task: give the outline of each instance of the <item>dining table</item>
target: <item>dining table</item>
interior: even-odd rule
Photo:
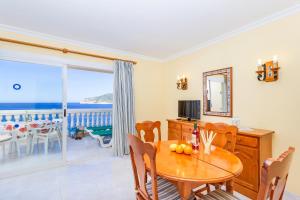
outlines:
[[[221,148],[212,145],[210,154],[205,154],[203,145],[200,145],[199,150],[189,155],[182,153],[181,154],[171,151],[169,147],[172,144],[180,144],[184,143],[183,141],[173,140],[161,141],[154,143],[157,149],[156,156],[156,171],[157,175],[168,180],[177,185],[177,187],[182,200],[186,200],[190,198],[192,194],[192,189],[204,184],[225,183],[227,192],[233,193],[233,178],[239,176],[243,169],[242,161],[233,153]],[[146,168],[150,169],[150,165],[149,160],[145,159]]]

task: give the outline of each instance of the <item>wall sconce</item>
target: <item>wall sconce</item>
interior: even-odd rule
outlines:
[[[177,76],[177,84],[176,82],[177,86],[177,89],[182,90],[187,90],[188,86],[187,77],[184,75],[180,76]]]
[[[270,82],[278,80],[278,70],[280,69],[278,65],[278,57],[276,56],[274,56],[272,61],[269,61],[263,64],[261,59],[258,60],[257,65],[258,70],[255,72],[259,75],[257,75],[257,79],[260,81]]]

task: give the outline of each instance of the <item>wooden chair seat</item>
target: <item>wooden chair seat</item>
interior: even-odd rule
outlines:
[[[158,199],[161,200],[180,200],[180,196],[175,185],[168,181],[158,176],[157,177],[157,185]],[[151,180],[147,183],[146,188],[151,199],[153,198],[152,195],[152,185]]]
[[[239,200],[239,198],[235,197],[235,196],[220,189],[216,189],[218,190],[215,190],[200,198],[200,199],[205,200]]]

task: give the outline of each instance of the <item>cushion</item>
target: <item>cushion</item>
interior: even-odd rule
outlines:
[[[161,200],[181,200],[180,195],[177,190],[177,188],[175,185],[168,181],[158,176],[157,175],[158,199]],[[151,198],[152,198],[152,185],[151,181],[149,181],[146,186],[147,191]]]
[[[112,126],[103,126],[101,127],[88,127],[87,129],[91,131],[92,131],[93,136],[94,135],[105,136],[111,136],[112,134]]]
[[[218,190],[215,190],[202,197],[201,198],[201,199],[206,200],[239,200],[239,199],[231,194],[224,191],[220,189],[216,189]]]

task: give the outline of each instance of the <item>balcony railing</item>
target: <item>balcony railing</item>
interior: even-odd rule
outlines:
[[[112,125],[112,109],[68,109],[67,118],[68,116],[68,128],[69,130],[78,126],[91,127],[107,126]],[[49,109],[45,110],[0,110],[0,121],[3,122],[11,121],[12,122],[21,122],[39,120],[50,120],[62,118],[63,114],[61,109]]]

